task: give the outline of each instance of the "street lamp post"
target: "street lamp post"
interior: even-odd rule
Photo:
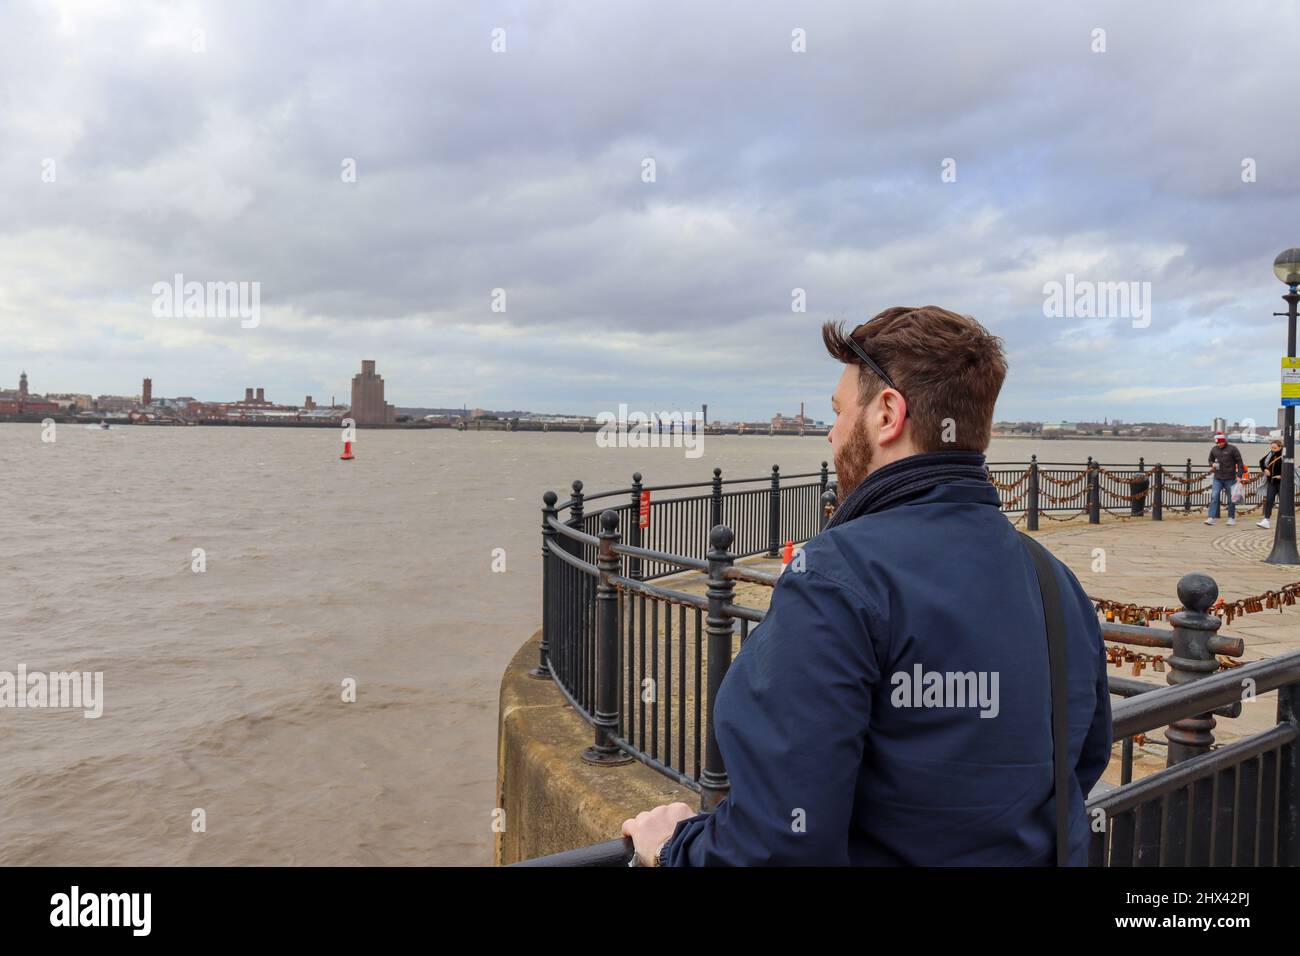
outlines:
[[[1295,449],[1294,444],[1295,406],[1289,404],[1285,406],[1284,429],[1284,449],[1274,544],[1266,560],[1269,564],[1300,565],[1300,555],[1297,551],[1295,519]],[[1300,283],[1300,248],[1291,248],[1278,255],[1273,266],[1276,277],[1288,286],[1288,293],[1282,297],[1288,303],[1288,312],[1274,314],[1288,316],[1288,357],[1296,357],[1297,308],[1300,298],[1297,288]]]

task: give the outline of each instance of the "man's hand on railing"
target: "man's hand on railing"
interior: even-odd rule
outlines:
[[[622,834],[633,839],[638,864],[642,866],[658,866],[658,855],[663,846],[672,836],[679,821],[696,816],[696,812],[688,804],[677,802],[639,813],[636,817],[623,821]]]

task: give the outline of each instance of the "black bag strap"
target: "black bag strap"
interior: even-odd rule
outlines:
[[[1052,557],[1045,547],[1028,535],[1019,532],[1033,560],[1043,603],[1048,645],[1051,697],[1054,781],[1056,817],[1057,866],[1069,866],[1069,847],[1070,773],[1068,765],[1068,657],[1065,622],[1058,581]]]

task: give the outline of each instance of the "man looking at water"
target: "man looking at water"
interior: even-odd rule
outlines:
[[[831,402],[838,417],[830,433],[842,501],[827,528],[806,546],[802,571],[787,570],[774,589],[770,611],[732,663],[716,699],[715,728],[731,791],[713,814],[696,814],[683,803],[658,807],[623,823],[644,865],[1047,865],[1056,857],[1051,698],[1043,602],[1030,552],[1001,509],[984,467],[995,405],[1007,368],[999,340],[970,318],[930,306],[890,308],[847,334],[840,325],[825,325],[822,336],[830,353],[846,365]],[[1088,832],[1083,802],[1110,759],[1111,729],[1104,650],[1095,611],[1070,570],[1050,559],[1064,609],[1067,658],[1068,861],[1086,863]]]

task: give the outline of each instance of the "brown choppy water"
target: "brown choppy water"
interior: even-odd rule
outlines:
[[[814,471],[830,450],[823,438],[706,437],[699,459],[679,449],[599,449],[592,434],[361,431],[353,463],[339,462],[340,438],[333,430],[59,426],[55,443],[43,443],[38,425],[3,425],[0,473],[0,670],[104,672],[104,716],[86,720],[79,711],[0,709],[0,864],[106,865],[235,864],[488,864],[495,797],[496,710],[500,673],[539,621],[539,496],[549,487],[563,494],[576,476],[592,491],[626,486],[637,469],[649,484],[704,480],[720,465],[726,477]],[[1083,461],[1090,453],[1106,461],[1202,461],[1209,445],[998,441],[990,460]],[[492,572],[492,548],[506,549],[506,573]],[[341,701],[343,679],[357,680],[357,702]],[[206,551],[206,573],[190,570],[195,547]],[[190,830],[195,808],[206,811],[206,834]]]

